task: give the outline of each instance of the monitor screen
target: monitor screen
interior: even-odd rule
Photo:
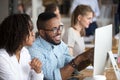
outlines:
[[[98,75],[103,75],[104,74],[104,70],[106,65],[107,59],[107,55],[108,51],[111,51],[112,49],[112,25],[106,25],[108,26],[104,26],[96,29],[95,32],[95,42],[94,57],[94,67],[93,76]]]

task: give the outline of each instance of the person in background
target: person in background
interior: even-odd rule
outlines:
[[[59,7],[57,4],[53,3],[46,5],[45,8],[45,12],[52,12],[56,14],[58,18],[58,20],[59,18],[61,22],[61,16],[60,12]]]
[[[80,54],[84,52],[85,50],[85,45],[83,36],[85,36],[85,28],[88,28],[90,23],[91,23],[93,16],[94,12],[92,10],[90,6],[84,5],[78,5],[75,9],[72,14],[71,21],[71,27],[69,27],[67,31],[65,33],[63,37],[63,41],[68,45],[70,52],[71,55],[75,57]]]
[[[45,11],[43,12],[50,12],[55,13],[60,21],[61,21],[61,16],[60,12],[59,7],[56,3],[51,3],[45,6]],[[38,36],[38,32],[36,32],[36,38]],[[63,25],[62,21],[61,24],[62,25]],[[64,34],[64,32],[61,33]]]
[[[14,14],[9,16],[4,19],[0,26],[0,38],[1,36],[0,43],[0,80],[43,80],[43,73],[41,69],[42,63],[36,58],[35,58],[31,60],[31,58],[28,51],[25,46],[31,46],[34,40],[34,36],[33,27],[30,17],[26,14]]]
[[[43,12],[52,12],[56,14],[61,23],[61,25],[64,25],[61,20],[61,16],[60,12],[59,7],[56,3],[51,3],[45,6],[45,11]],[[63,37],[65,30],[65,29],[63,28],[62,35]],[[38,32],[36,32],[36,38],[38,36]]]
[[[119,26],[119,35],[120,33],[120,1],[119,1],[117,9],[117,14],[119,15],[118,19],[119,21],[118,20],[119,24],[118,22]]]
[[[63,25],[64,25],[61,20],[61,16],[59,7],[56,3],[53,3],[46,5],[45,10],[45,12],[51,12],[55,13],[60,21],[60,24]],[[63,27],[62,33],[62,37],[64,35],[65,29]]]
[[[119,24],[120,22],[120,1],[119,1],[117,9],[117,13],[119,16]]]
[[[16,13],[21,13],[21,14],[25,13],[25,8],[23,3],[19,3],[17,6],[17,10],[18,12]]]
[[[73,1],[70,12],[71,14],[77,6],[82,4],[87,5],[89,5],[92,9],[94,12],[94,17],[92,23],[88,26],[90,27],[85,29],[86,33],[87,38],[88,37],[92,35],[94,35],[95,31],[95,30],[98,26],[96,22],[97,18],[100,14],[99,6],[98,1],[99,0],[73,0]]]
[[[37,23],[37,27],[39,34],[39,35],[36,39],[32,46],[31,45],[28,49],[32,58],[37,57],[42,63],[43,64],[42,69],[44,73],[44,80],[66,80],[71,77],[72,73],[76,70],[80,71],[87,67],[89,65],[93,62],[93,54],[94,48],[90,49],[82,54],[79,55],[75,58],[74,58],[71,56],[70,55],[69,50],[67,46],[61,39],[61,34],[63,27],[63,25],[61,25],[59,19],[58,19],[56,14],[48,12],[43,12],[38,16]]]

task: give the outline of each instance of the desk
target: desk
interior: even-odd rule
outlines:
[[[93,69],[86,69],[82,70],[77,76],[73,76],[79,78],[79,80],[82,80],[87,77],[92,77],[93,75]],[[105,80],[117,80],[114,70],[112,66],[112,64],[110,68],[105,70],[104,75],[105,75],[107,79]],[[118,64],[118,65],[120,69],[120,64]]]
[[[74,77],[80,78],[78,79],[81,80],[82,80],[87,77],[91,77],[93,74],[93,70],[88,69],[84,69],[86,70],[81,71],[79,75]],[[105,70],[105,73],[104,73],[107,79],[105,80],[117,80],[116,76],[112,67],[110,68]]]
[[[112,52],[114,53],[118,53],[118,45],[119,41],[117,39],[113,38],[112,41]]]

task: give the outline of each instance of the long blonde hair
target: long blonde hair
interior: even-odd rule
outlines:
[[[74,27],[78,20],[77,17],[80,15],[84,16],[85,14],[86,16],[87,12],[91,12],[94,13],[91,7],[87,5],[78,5],[73,12],[71,18],[71,27],[73,27],[75,29]],[[81,36],[84,36],[85,34],[85,29],[83,27],[82,30],[80,32]]]

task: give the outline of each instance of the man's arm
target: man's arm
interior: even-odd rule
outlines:
[[[75,58],[69,63],[67,65],[60,69],[62,80],[66,80],[71,76],[75,69],[78,69],[76,70],[80,71],[84,69],[89,65],[91,64],[89,63],[93,63],[93,58],[94,54],[92,53],[94,53],[94,49],[93,48],[87,51],[82,54],[79,55]]]

